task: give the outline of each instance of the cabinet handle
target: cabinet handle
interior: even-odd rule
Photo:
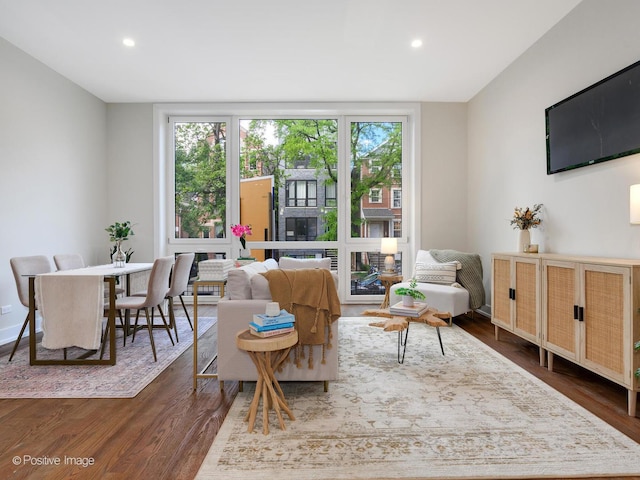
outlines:
[[[574,320],[578,320],[579,318],[579,309],[578,305],[574,305]]]
[[[583,320],[584,322],[584,307],[579,307],[579,313],[578,320],[582,322]]]
[[[509,288],[509,297],[510,299],[515,300],[515,289],[511,288]]]

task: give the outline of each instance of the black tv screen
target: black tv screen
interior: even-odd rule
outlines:
[[[618,72],[546,109],[547,175],[601,162],[640,152],[640,61]]]

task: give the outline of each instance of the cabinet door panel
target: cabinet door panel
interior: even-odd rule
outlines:
[[[515,319],[514,329],[537,342],[538,335],[537,328],[537,316],[538,308],[537,301],[538,267],[536,263],[521,262],[516,260],[515,265],[516,288],[515,295]]]
[[[586,364],[603,367],[612,373],[622,375],[624,371],[623,352],[625,307],[624,303],[625,289],[625,279],[624,270],[620,273],[592,270],[585,266],[583,291],[584,305],[584,322],[583,358]],[[626,278],[628,286],[628,275]]]
[[[577,322],[574,318],[574,307],[577,303],[576,298],[576,268],[572,266],[566,266],[547,264],[545,268],[546,292],[546,348],[561,354],[573,360],[577,359]]]
[[[511,328],[511,309],[509,293],[511,286],[511,263],[510,259],[504,259],[494,258],[493,263],[493,279],[492,322],[497,323],[506,327]]]

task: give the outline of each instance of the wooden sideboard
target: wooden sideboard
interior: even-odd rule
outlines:
[[[555,254],[495,253],[492,257],[492,319],[498,339],[500,329],[506,330],[539,346],[541,365],[547,364],[552,371],[554,355],[558,355],[625,387],[628,391],[628,414],[635,416],[640,380],[633,374],[640,366],[640,352],[634,351],[634,343],[640,340],[640,260],[574,256]]]

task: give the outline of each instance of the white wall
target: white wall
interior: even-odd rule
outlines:
[[[95,264],[108,249],[108,238],[104,232],[106,217],[106,105],[96,98],[4,40],[0,38],[0,161],[2,168],[0,179],[0,222],[2,226],[0,250],[0,305],[12,305],[12,313],[0,316],[0,345],[16,337],[26,314],[26,309],[20,304],[9,262],[10,257],[42,254],[51,256],[57,253],[81,253],[87,262]]]
[[[469,249],[482,254],[485,276],[485,286],[490,300],[490,257],[492,252],[515,251],[517,234],[509,224],[515,206],[531,206],[535,203],[544,203],[542,228],[532,231],[532,242],[540,244],[542,251],[556,253],[637,258],[640,254],[640,227],[629,225],[629,185],[640,182],[640,154],[549,176],[546,175],[545,108],[629,65],[640,60],[640,31],[637,27],[637,20],[640,16],[640,2],[633,0],[604,1],[598,0],[585,0],[492,82],[468,104],[468,193],[467,210]]]
[[[153,104],[109,104],[107,108],[108,174],[109,181],[107,214],[109,220],[108,224],[115,222],[131,221],[135,235],[123,244],[124,251],[130,248],[134,251],[131,262],[152,262],[154,258],[154,223],[153,130]]]
[[[421,236],[421,249],[453,249],[467,251],[467,187],[467,105],[460,103],[423,103],[421,107],[422,132],[421,136],[422,162]]]

